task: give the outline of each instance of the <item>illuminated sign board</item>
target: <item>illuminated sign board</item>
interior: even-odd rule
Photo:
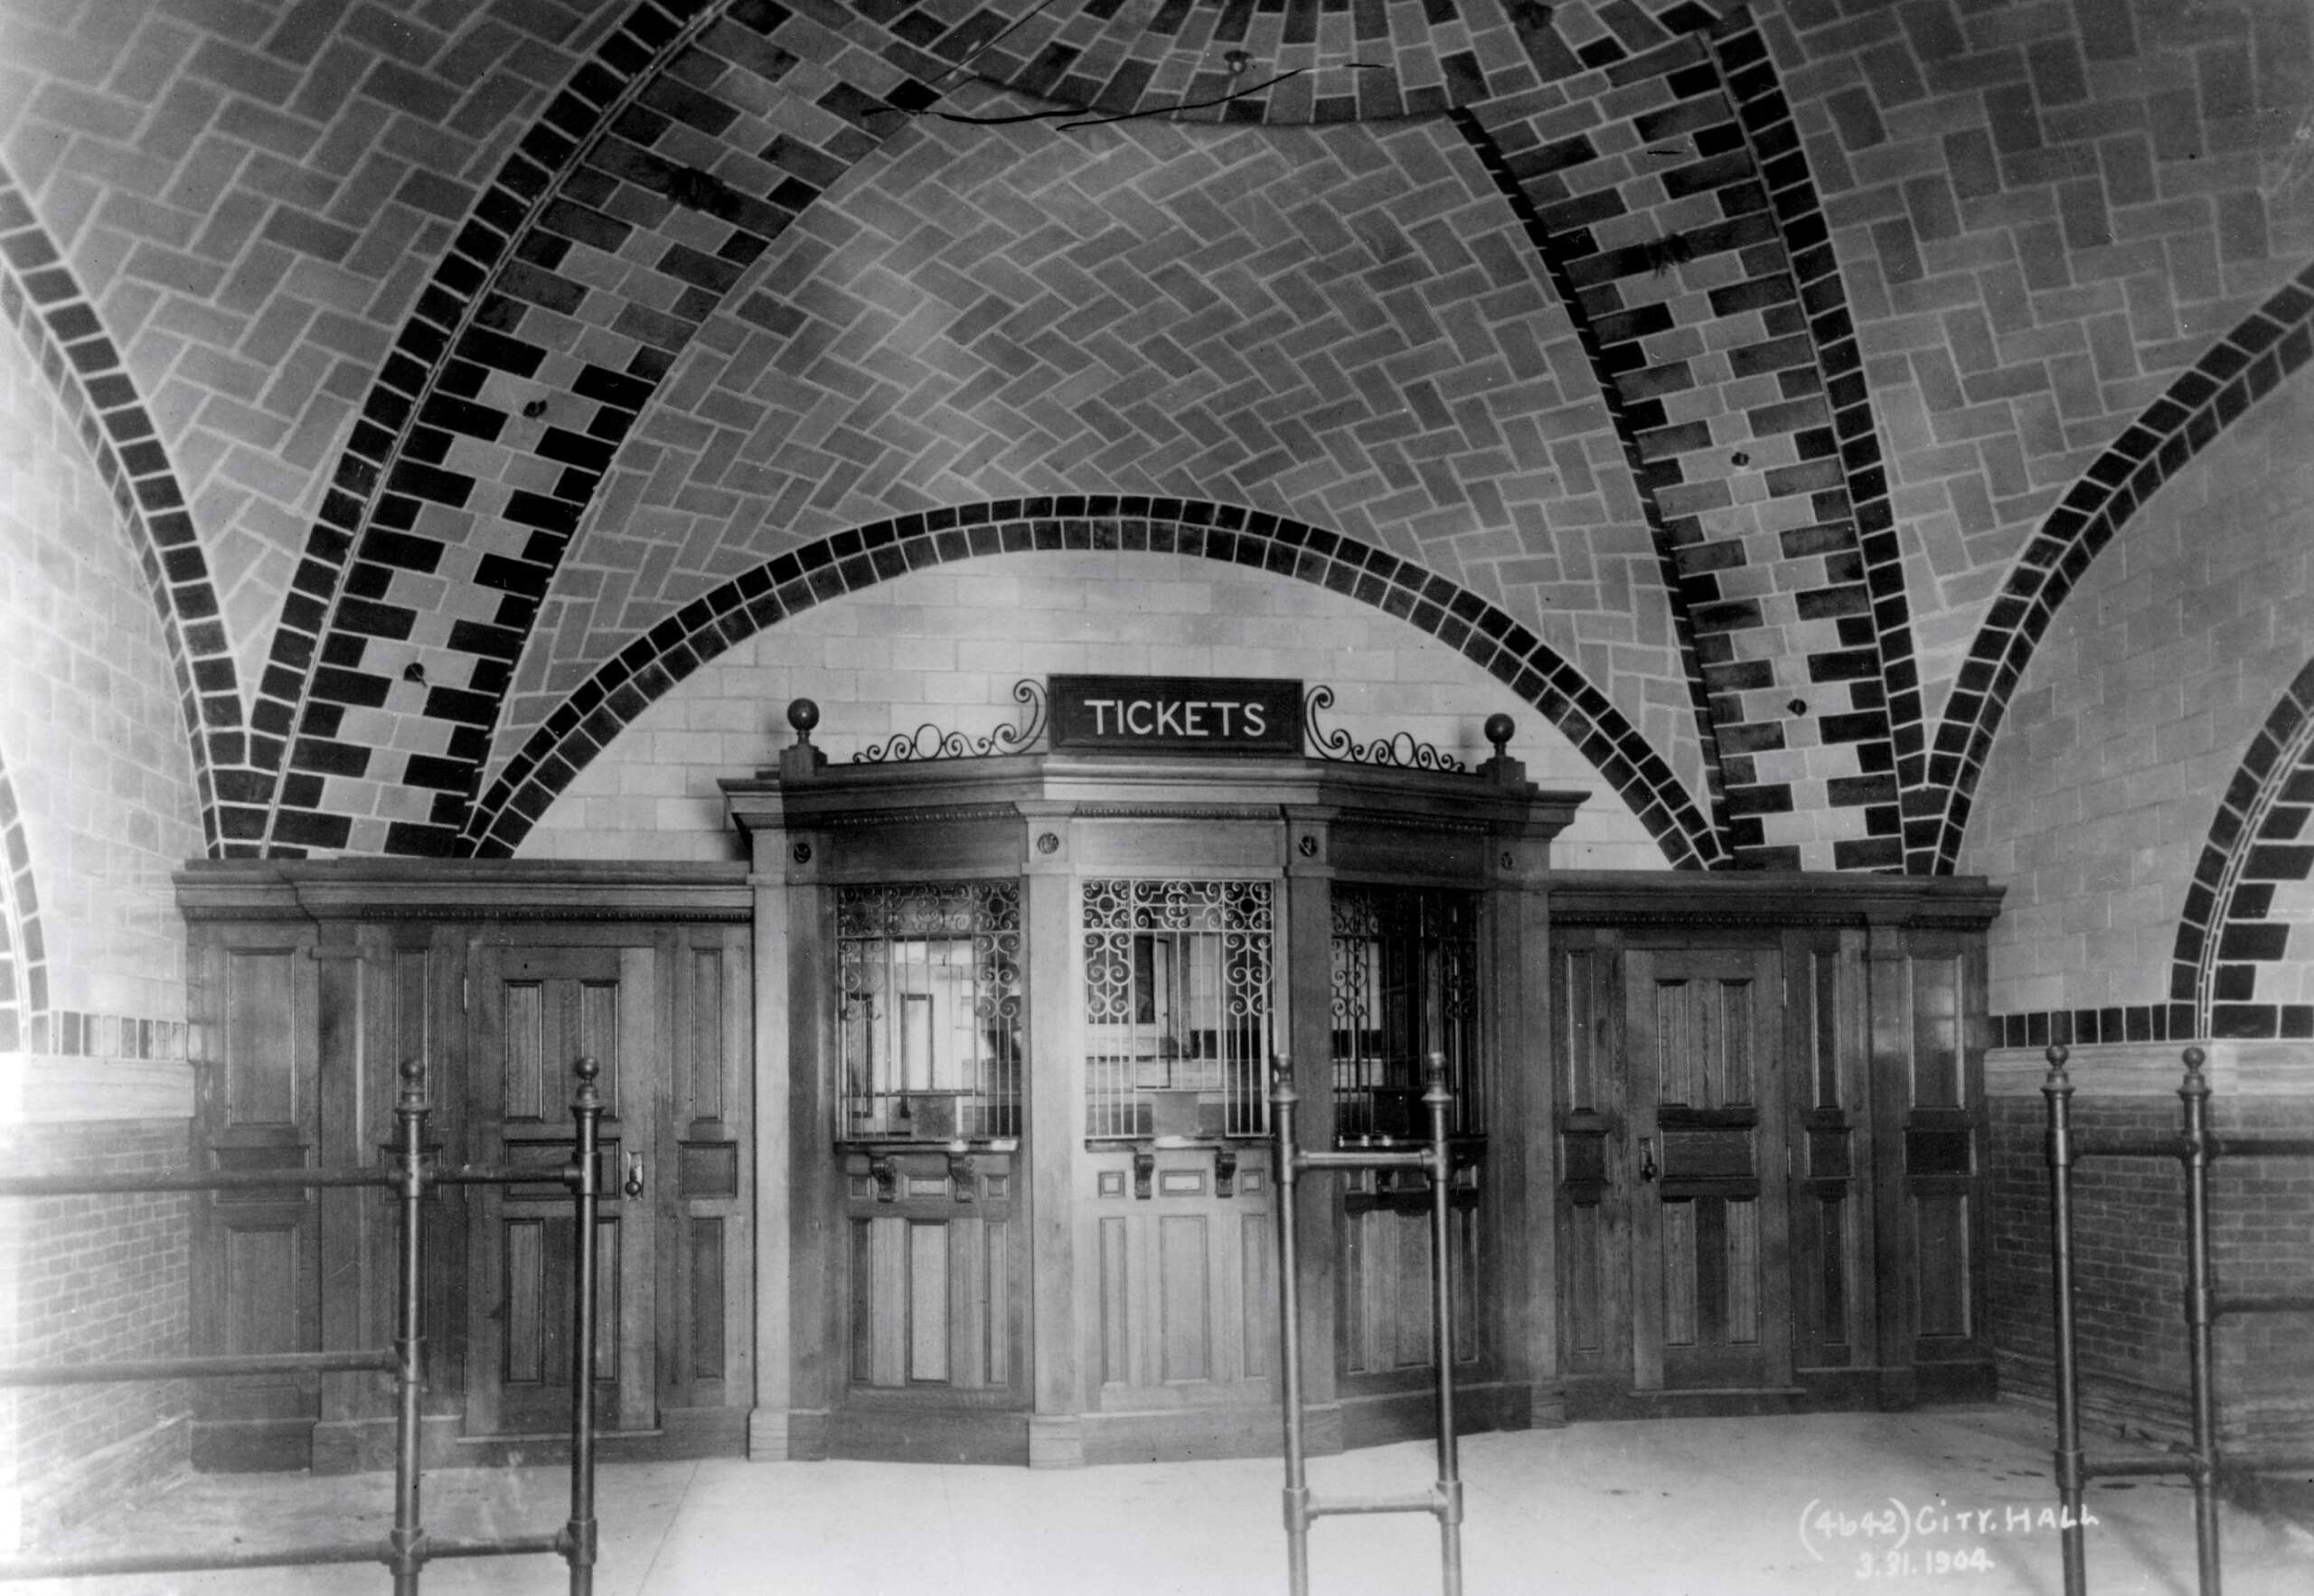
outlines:
[[[1055,750],[1088,750],[1205,755],[1299,755],[1303,749],[1303,694],[1301,681],[1282,680],[1120,676],[1055,675],[1047,679],[1051,746]]]

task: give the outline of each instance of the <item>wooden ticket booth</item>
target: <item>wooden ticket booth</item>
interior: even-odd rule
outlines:
[[[798,740],[773,771],[724,786],[755,861],[756,924],[758,1450],[775,1455],[972,1459],[1049,1465],[1267,1451],[1278,1445],[1278,1316],[1266,1094],[1273,1058],[1292,1060],[1309,1145],[1420,1136],[1420,1059],[1440,1051],[1453,1072],[1463,1343],[1453,1349],[1472,1422],[1524,1424],[1551,1371],[1549,1279],[1519,1239],[1548,1222],[1547,1075],[1529,1055],[1547,1023],[1544,894],[1549,845],[1580,795],[1539,792],[1500,754],[1474,771],[1335,760],[1304,753],[1300,683],[1053,679],[1049,745],[1033,752],[827,764],[808,739],[816,713],[797,706]],[[1425,1192],[1369,1176],[1308,1206],[1305,1347],[1336,1348],[1312,1377],[1313,1441],[1325,1448],[1419,1432],[1432,1364]]]

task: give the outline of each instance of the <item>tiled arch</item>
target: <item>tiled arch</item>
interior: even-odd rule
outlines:
[[[1501,5],[1496,0],[1425,0],[1421,6],[1322,0],[1162,0],[1154,9],[1106,3],[1029,6],[1014,4],[983,7],[952,28],[939,5],[898,8],[889,26],[902,42],[925,41],[940,64],[969,58],[975,76],[1083,112],[1085,118],[1162,115],[1182,105],[1190,118],[1291,125],[1418,116],[1534,91],[1539,86],[1647,55],[1680,30],[1709,23],[1723,6],[1689,0],[1569,0],[1555,5]]]
[[[2289,959],[2295,915],[2275,911],[2278,895],[2304,891],[2314,871],[2314,661],[2309,661],[2253,737],[2221,799],[2181,914],[2173,956],[2169,1034],[2232,1038],[2314,1037],[2314,1002],[2288,1002],[2259,990],[2261,972]],[[2308,962],[2309,952],[2301,939],[2297,961]]]
[[[885,32],[827,11],[805,17],[772,0],[639,1],[522,136],[454,239],[369,392],[299,561],[252,712],[252,750],[279,775],[270,812],[234,839],[288,856],[315,849],[428,855],[449,852],[538,600],[616,451],[683,348],[753,260],[836,177],[934,94],[884,57]],[[581,277],[558,270],[580,245],[598,250]]]
[[[459,851],[484,857],[507,857],[578,771],[650,705],[706,661],[782,618],[923,568],[987,555],[1049,549],[1141,551],[1192,556],[1285,574],[1361,600],[1433,634],[1510,686],[1568,737],[1634,811],[1676,868],[1706,868],[1724,863],[1724,850],[1688,793],[1642,736],[1567,662],[1510,616],[1471,591],[1358,540],[1233,504],[1126,496],[990,502],[905,516],[860,528],[768,560],[693,601],[603,664],[543,721],[475,806]]]
[[[230,813],[261,812],[269,778],[250,767],[238,673],[205,558],[176,474],[143,398],[85,292],[10,174],[0,169],[0,309],[63,408],[109,493],[156,609],[177,688],[196,784],[206,848],[218,854]]]
[[[1563,87],[1586,116],[1508,101],[1453,113],[1524,223],[1577,328],[1623,444],[1673,604],[1723,832],[1738,866],[1902,869],[1900,793],[1920,781],[1924,737],[1908,604],[1878,427],[1810,161],[1764,39],[1746,9],[1686,6],[1667,14],[1643,52],[1591,60]]]
[[[1924,815],[1918,822],[1917,847],[1933,851],[1916,873],[1952,874],[1986,760],[2013,692],[2055,613],[2093,560],[2144,503],[2253,405],[2314,356],[2314,265],[2308,266],[2211,347],[2096,458],[2028,541],[1977,635],[1947,702],[1930,755],[1927,777],[1931,793],[1942,795],[1941,812]]]
[[[22,812],[4,755],[0,753],[0,1054],[24,1050],[43,1051],[49,999],[44,936],[41,926],[39,901]]]

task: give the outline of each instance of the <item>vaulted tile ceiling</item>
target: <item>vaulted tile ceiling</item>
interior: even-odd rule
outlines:
[[[1950,870],[2007,700],[2056,605],[2159,483],[2314,352],[2314,13],[2300,0],[619,0],[52,2],[0,8],[0,303],[111,483],[175,652],[212,852],[506,854],[592,754],[701,661],[780,618],[926,564],[1032,548],[1152,548],[1267,567],[1361,598],[1439,636],[1526,697],[1583,748],[1682,866]]]

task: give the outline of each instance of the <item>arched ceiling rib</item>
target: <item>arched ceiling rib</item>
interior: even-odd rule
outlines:
[[[157,435],[141,392],[75,277],[5,169],[0,169],[0,309],[33,366],[45,378],[115,503],[122,535],[146,584],[175,680],[206,846],[213,855],[221,849],[220,805],[261,793],[270,782],[249,765],[240,690],[208,564],[166,447]]]
[[[865,590],[912,570],[990,554],[1049,550],[1178,553],[1269,570],[1328,587],[1399,617],[1462,652],[1535,705],[1585,755],[1653,835],[1674,868],[1717,864],[1720,845],[1682,784],[1615,706],[1529,630],[1468,589],[1354,538],[1238,506],[1160,497],[1104,495],[1045,497],[953,507],[852,529],[758,564],[693,599],[596,667],[543,720],[474,807],[463,850],[508,857],[578,770],[675,683],[738,642],[797,612]]]
[[[2000,596],[1990,606],[1949,699],[1930,759],[1930,789],[1939,803],[1925,812],[1936,869],[1948,874],[1957,864],[1979,781],[2009,700],[2050,621],[2088,568],[2155,493],[2235,420],[2314,358],[2314,265],[2310,265],[2203,354],[2102,454],[2047,517],[2009,574]]]

